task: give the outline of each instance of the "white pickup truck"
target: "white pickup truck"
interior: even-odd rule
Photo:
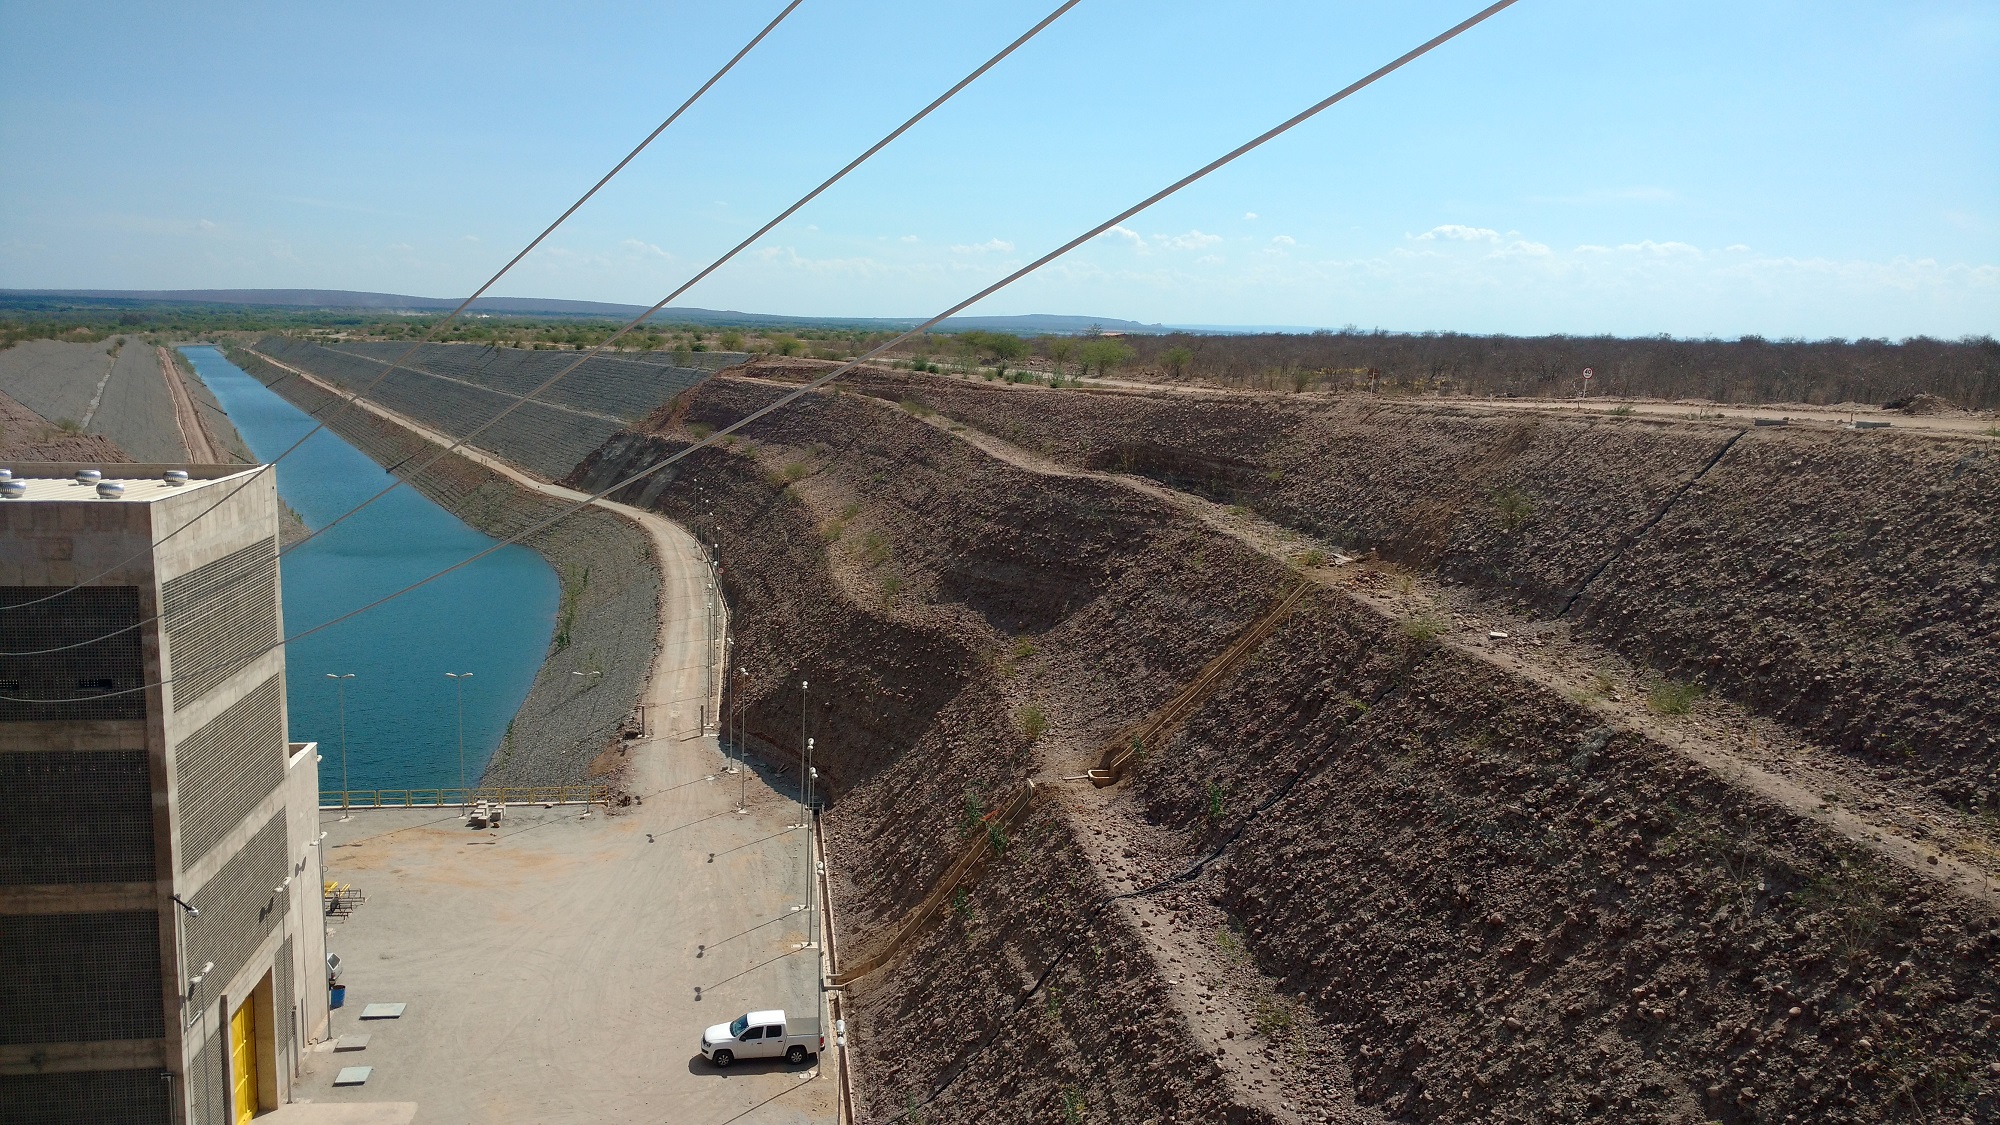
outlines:
[[[787,1063],[798,1064],[824,1050],[824,1037],[814,1017],[796,1017],[788,1024],[785,1012],[779,1010],[750,1011],[729,1023],[711,1026],[702,1034],[700,1052],[717,1067],[727,1067],[739,1059],[783,1058]]]

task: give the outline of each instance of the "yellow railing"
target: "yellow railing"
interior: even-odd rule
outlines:
[[[605,784],[586,785],[415,789],[393,790],[321,790],[320,807],[324,809],[375,808],[439,808],[469,805],[481,800],[521,805],[542,804],[585,804],[604,803],[609,799],[610,789]]]

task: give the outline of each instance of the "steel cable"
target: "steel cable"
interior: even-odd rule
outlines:
[[[557,514],[463,560],[392,593],[265,647],[239,663],[246,663],[275,648],[328,629],[411,592],[551,526],[606,497],[659,472],[835,380],[842,375],[993,294],[1329,108],[1513,5],[1519,0],[1498,0],[1467,19],[1212,161],[932,317],[858,357],[851,359],[669,456],[574,503]],[[171,683],[171,679],[119,691],[63,699],[27,700],[0,695],[0,701],[54,704],[108,698]]]
[[[805,1],[793,0],[594,185],[475,291],[438,322],[365,388],[343,399],[342,410],[375,389],[485,293],[617,175]],[[93,584],[145,556],[219,508],[252,482],[248,479],[148,548],[106,569],[91,578],[35,600],[0,607],[0,611],[25,608],[63,596],[76,589]],[[329,424],[330,418],[323,419],[259,471],[276,466]],[[0,653],[0,656],[40,655],[61,649],[32,653]]]
[[[553,386],[698,283],[705,279],[909,130],[1082,1],[1067,0],[1036,24],[840,169],[637,317],[628,322],[605,340],[587,350],[573,362],[492,417],[395,479],[390,484],[322,526],[279,550],[280,558],[320,536],[403,485],[441,460],[462,448],[478,436]],[[428,337],[412,348],[361,391],[340,401],[328,415],[294,445],[294,449],[327,425],[333,416],[371,392],[426,341]],[[63,647],[15,653],[0,653],[0,657],[38,656],[79,648],[158,620],[157,616],[122,628],[116,632]],[[234,496],[235,492],[248,485],[247,481],[189,521],[190,525]],[[323,380],[328,386],[337,387],[332,380]]]

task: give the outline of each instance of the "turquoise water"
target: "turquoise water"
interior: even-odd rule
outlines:
[[[444,672],[472,672],[462,688],[466,776],[474,781],[498,744],[539,669],[552,635],[559,594],[558,578],[538,553],[512,545],[444,578],[287,647],[286,685],[291,739],[322,744],[321,788],[340,788],[342,763],[336,689],[325,673],[347,673],[345,715],[349,789],[457,786],[459,774],[456,686]],[[281,571],[285,630],[293,636],[489,548],[495,542],[407,486],[389,494],[353,518],[283,557]],[[322,431],[276,467],[278,492],[315,530],[391,483],[390,475],[331,431]],[[256,457],[268,463],[315,424],[308,415],[236,367],[213,346],[182,348]]]

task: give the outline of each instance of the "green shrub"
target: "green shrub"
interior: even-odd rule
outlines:
[[[1042,708],[1035,704],[1028,704],[1018,710],[1015,717],[1022,734],[1031,742],[1038,740],[1047,730],[1047,718]]]
[[[1663,715],[1686,715],[1704,692],[1698,685],[1666,679],[1662,679],[1653,683],[1648,691],[1647,705],[1650,710]]]
[[[1415,641],[1422,642],[1434,641],[1448,630],[1448,623],[1441,618],[1433,616],[1422,616],[1404,619],[1401,623],[1401,629],[1404,635]]]
[[[1493,501],[1499,523],[1503,530],[1509,533],[1517,532],[1530,521],[1535,513],[1536,506],[1532,499],[1511,486],[1494,493]]]
[[[906,396],[901,400],[900,405],[905,412],[917,417],[930,417],[935,411],[920,398],[913,396]]]

